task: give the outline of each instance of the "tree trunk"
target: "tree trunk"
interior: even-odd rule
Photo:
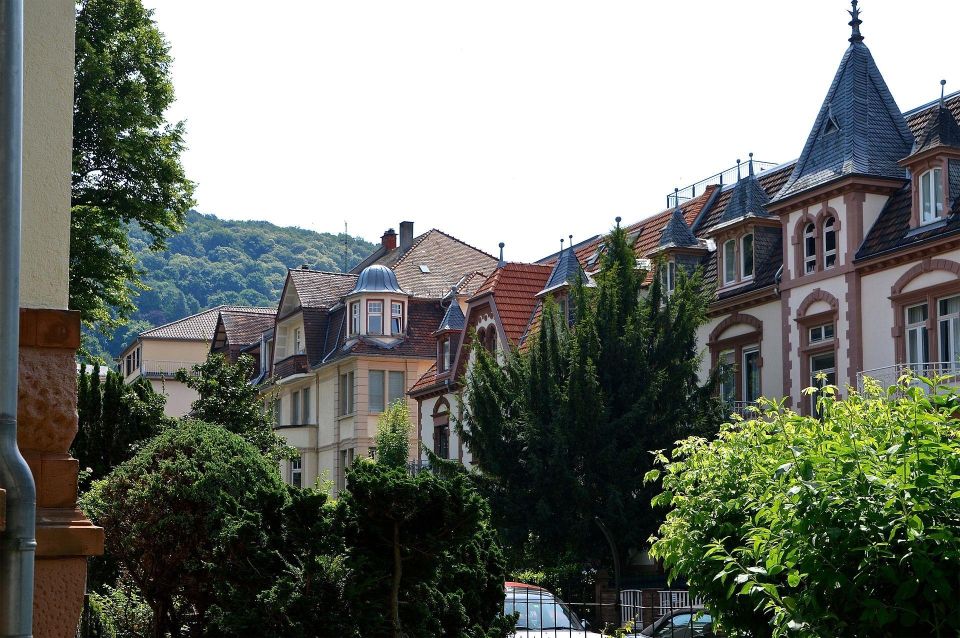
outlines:
[[[393,638],[401,638],[399,614],[399,595],[402,570],[402,563],[400,547],[399,523],[394,521],[393,536],[393,549],[394,561],[393,578],[390,603],[391,607],[391,612],[392,632]]]

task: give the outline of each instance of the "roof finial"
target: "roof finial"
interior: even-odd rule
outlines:
[[[737,161],[736,159],[737,177],[738,182],[741,178],[741,161],[738,157]]]
[[[565,241],[562,237],[560,240],[561,247],[560,248],[560,253],[562,254],[564,247],[564,241]]]
[[[753,157],[754,153],[750,151],[749,155],[748,168],[748,172],[749,176],[753,176],[754,174],[754,168]]]
[[[943,78],[940,82],[941,88],[941,92],[940,101],[939,105],[941,109],[945,107],[944,93],[945,89],[946,80],[944,79]]]
[[[618,215],[615,219],[616,224],[617,228],[619,228],[622,218],[619,216]]]
[[[568,247],[572,252],[573,241],[572,237],[573,237],[571,233],[568,237],[569,239]]]
[[[675,201],[675,207],[678,208],[680,207],[679,194],[679,189],[675,187],[675,195],[674,193]]]
[[[859,18],[858,0],[851,0],[852,10],[848,12],[852,19],[848,24],[852,27],[852,33],[849,42],[854,43],[862,42],[864,38],[860,32],[860,26],[862,22]]]
[[[500,268],[504,267],[505,263],[504,258],[504,251],[505,243],[500,241],[499,246],[500,252],[499,261],[497,267]]]

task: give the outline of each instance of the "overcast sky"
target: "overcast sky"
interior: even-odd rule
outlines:
[[[608,230],[617,214],[632,222],[662,210],[667,193],[729,167],[752,150],[757,159],[780,163],[797,157],[848,42],[848,3],[841,0],[770,1],[750,0],[665,2],[619,1],[333,1],[144,0],[171,45],[177,102],[169,115],[187,122],[186,172],[197,184],[197,209],[228,219],[258,219],[336,233],[348,222],[349,232],[376,242],[385,229],[411,219],[418,233],[435,226],[493,254],[502,240],[509,260],[534,260],[556,249],[560,238],[572,233],[576,240]],[[862,0],[862,32],[900,108],[905,111],[939,97],[939,79],[947,78],[947,93],[960,89],[960,64],[950,25],[960,24],[960,2],[924,0]]]

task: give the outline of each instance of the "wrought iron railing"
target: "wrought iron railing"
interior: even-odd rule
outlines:
[[[889,387],[897,385],[899,379],[906,374],[916,377],[911,382],[911,386],[925,386],[919,377],[930,379],[937,378],[943,383],[953,386],[960,386],[960,362],[942,361],[940,362],[916,363],[903,363],[866,370],[859,372],[857,376],[858,390],[862,392],[864,388],[864,379],[868,377],[878,382],[882,390],[886,391]]]
[[[186,369],[190,374],[194,374],[192,371],[193,366],[198,365],[198,362],[186,361],[145,360],[141,363],[140,370],[141,376],[152,378],[172,378],[179,369]]]
[[[734,166],[707,177],[667,195],[667,208],[677,207],[678,201],[682,203],[703,194],[707,187],[711,185],[722,185],[735,183],[739,177],[748,175],[750,165],[746,162]],[[756,160],[752,160],[755,172],[758,173],[777,166],[777,163]]]

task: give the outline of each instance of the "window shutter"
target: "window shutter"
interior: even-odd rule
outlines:
[[[368,401],[369,404],[368,408],[370,412],[381,412],[385,409],[384,400],[384,371],[380,370],[369,370]]]

